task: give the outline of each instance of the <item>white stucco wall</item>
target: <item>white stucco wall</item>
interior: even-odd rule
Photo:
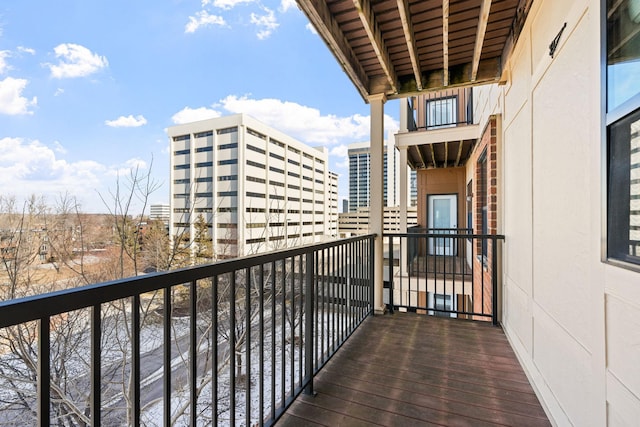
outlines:
[[[491,112],[502,116],[502,130],[499,142],[502,172],[500,185],[501,209],[499,229],[505,234],[503,273],[503,327],[547,410],[557,425],[597,426],[606,425],[637,425],[640,415],[640,274],[601,262],[602,183],[601,133],[600,0],[545,0],[534,2],[521,36],[506,65],[509,78],[504,86],[480,88],[476,116],[482,118],[481,126]],[[549,54],[549,45],[567,22],[553,59]]]

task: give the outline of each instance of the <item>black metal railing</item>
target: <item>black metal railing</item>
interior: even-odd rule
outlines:
[[[411,311],[430,315],[465,318],[480,320],[491,320],[494,324],[498,323],[497,299],[498,295],[498,282],[499,242],[505,239],[503,235],[473,234],[470,229],[412,229],[410,233],[384,234],[388,244],[389,259],[387,279],[384,284],[387,290],[385,303],[390,311]]]
[[[313,376],[373,310],[373,234],[261,255],[222,261],[212,264],[82,287],[0,303],[0,422],[47,425],[207,425],[272,425],[299,393],[313,391]]]
[[[408,98],[408,112],[406,120],[407,131],[428,130],[433,130],[450,127],[474,124],[473,109],[473,92],[472,88],[457,88],[442,91],[434,92],[415,98]],[[424,104],[419,106],[414,104],[419,101]]]

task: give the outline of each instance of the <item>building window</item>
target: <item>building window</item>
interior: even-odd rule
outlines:
[[[624,0],[616,2],[607,2],[606,18],[607,22],[606,45],[607,65],[606,69],[607,79],[606,95],[607,99],[606,121],[607,125],[607,239],[606,258],[614,260],[640,266],[640,78],[640,4],[633,0]]]
[[[427,128],[444,127],[456,126],[457,120],[457,96],[441,98],[426,101],[426,124]]]

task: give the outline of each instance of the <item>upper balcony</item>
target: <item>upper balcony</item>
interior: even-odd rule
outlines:
[[[455,88],[415,96],[401,102],[401,119],[402,126],[396,137],[396,144],[399,148],[403,147],[407,148],[408,160],[413,169],[419,169],[462,166],[471,153],[474,143],[481,135],[480,126],[474,122],[473,88]]]
[[[413,249],[409,258],[401,251],[398,265],[390,254],[387,278],[388,296],[404,294],[410,297],[388,301],[388,308],[421,313],[373,316],[375,236],[370,235],[105,283],[0,303],[0,379],[2,392],[0,422],[47,425],[274,425],[403,424],[512,425],[550,425],[501,329],[488,322],[470,322],[473,318],[497,321],[497,261],[484,268],[492,279],[475,283],[490,294],[482,304],[446,305],[461,293],[455,272],[447,272],[447,263],[435,263],[432,278],[453,281],[453,286],[435,288],[434,298],[411,298],[421,292],[413,277],[401,274],[404,265],[411,265],[418,253]],[[416,248],[419,241],[456,245],[468,244],[496,261],[501,237],[454,233],[410,234],[389,235],[389,244]],[[438,319],[426,314],[442,315],[459,319]],[[472,292],[466,298],[485,298]],[[472,264],[478,254],[470,252]]]

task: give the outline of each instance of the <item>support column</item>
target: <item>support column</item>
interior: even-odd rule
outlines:
[[[384,196],[383,192],[384,148],[384,104],[386,100],[386,96],[382,94],[369,97],[371,116],[370,141],[370,188],[369,231],[376,234],[374,245],[374,310],[376,314],[384,314],[383,289],[383,241],[382,237],[384,229],[383,206]]]
[[[400,205],[400,233],[407,233],[407,217],[408,195],[408,147],[400,147],[399,165],[400,193],[399,201]],[[407,238],[400,238],[400,271],[401,273],[407,264]]]
[[[399,100],[400,104],[400,122],[399,133],[403,133],[408,131],[408,125],[407,127],[409,110],[408,102],[408,98],[403,98]]]

